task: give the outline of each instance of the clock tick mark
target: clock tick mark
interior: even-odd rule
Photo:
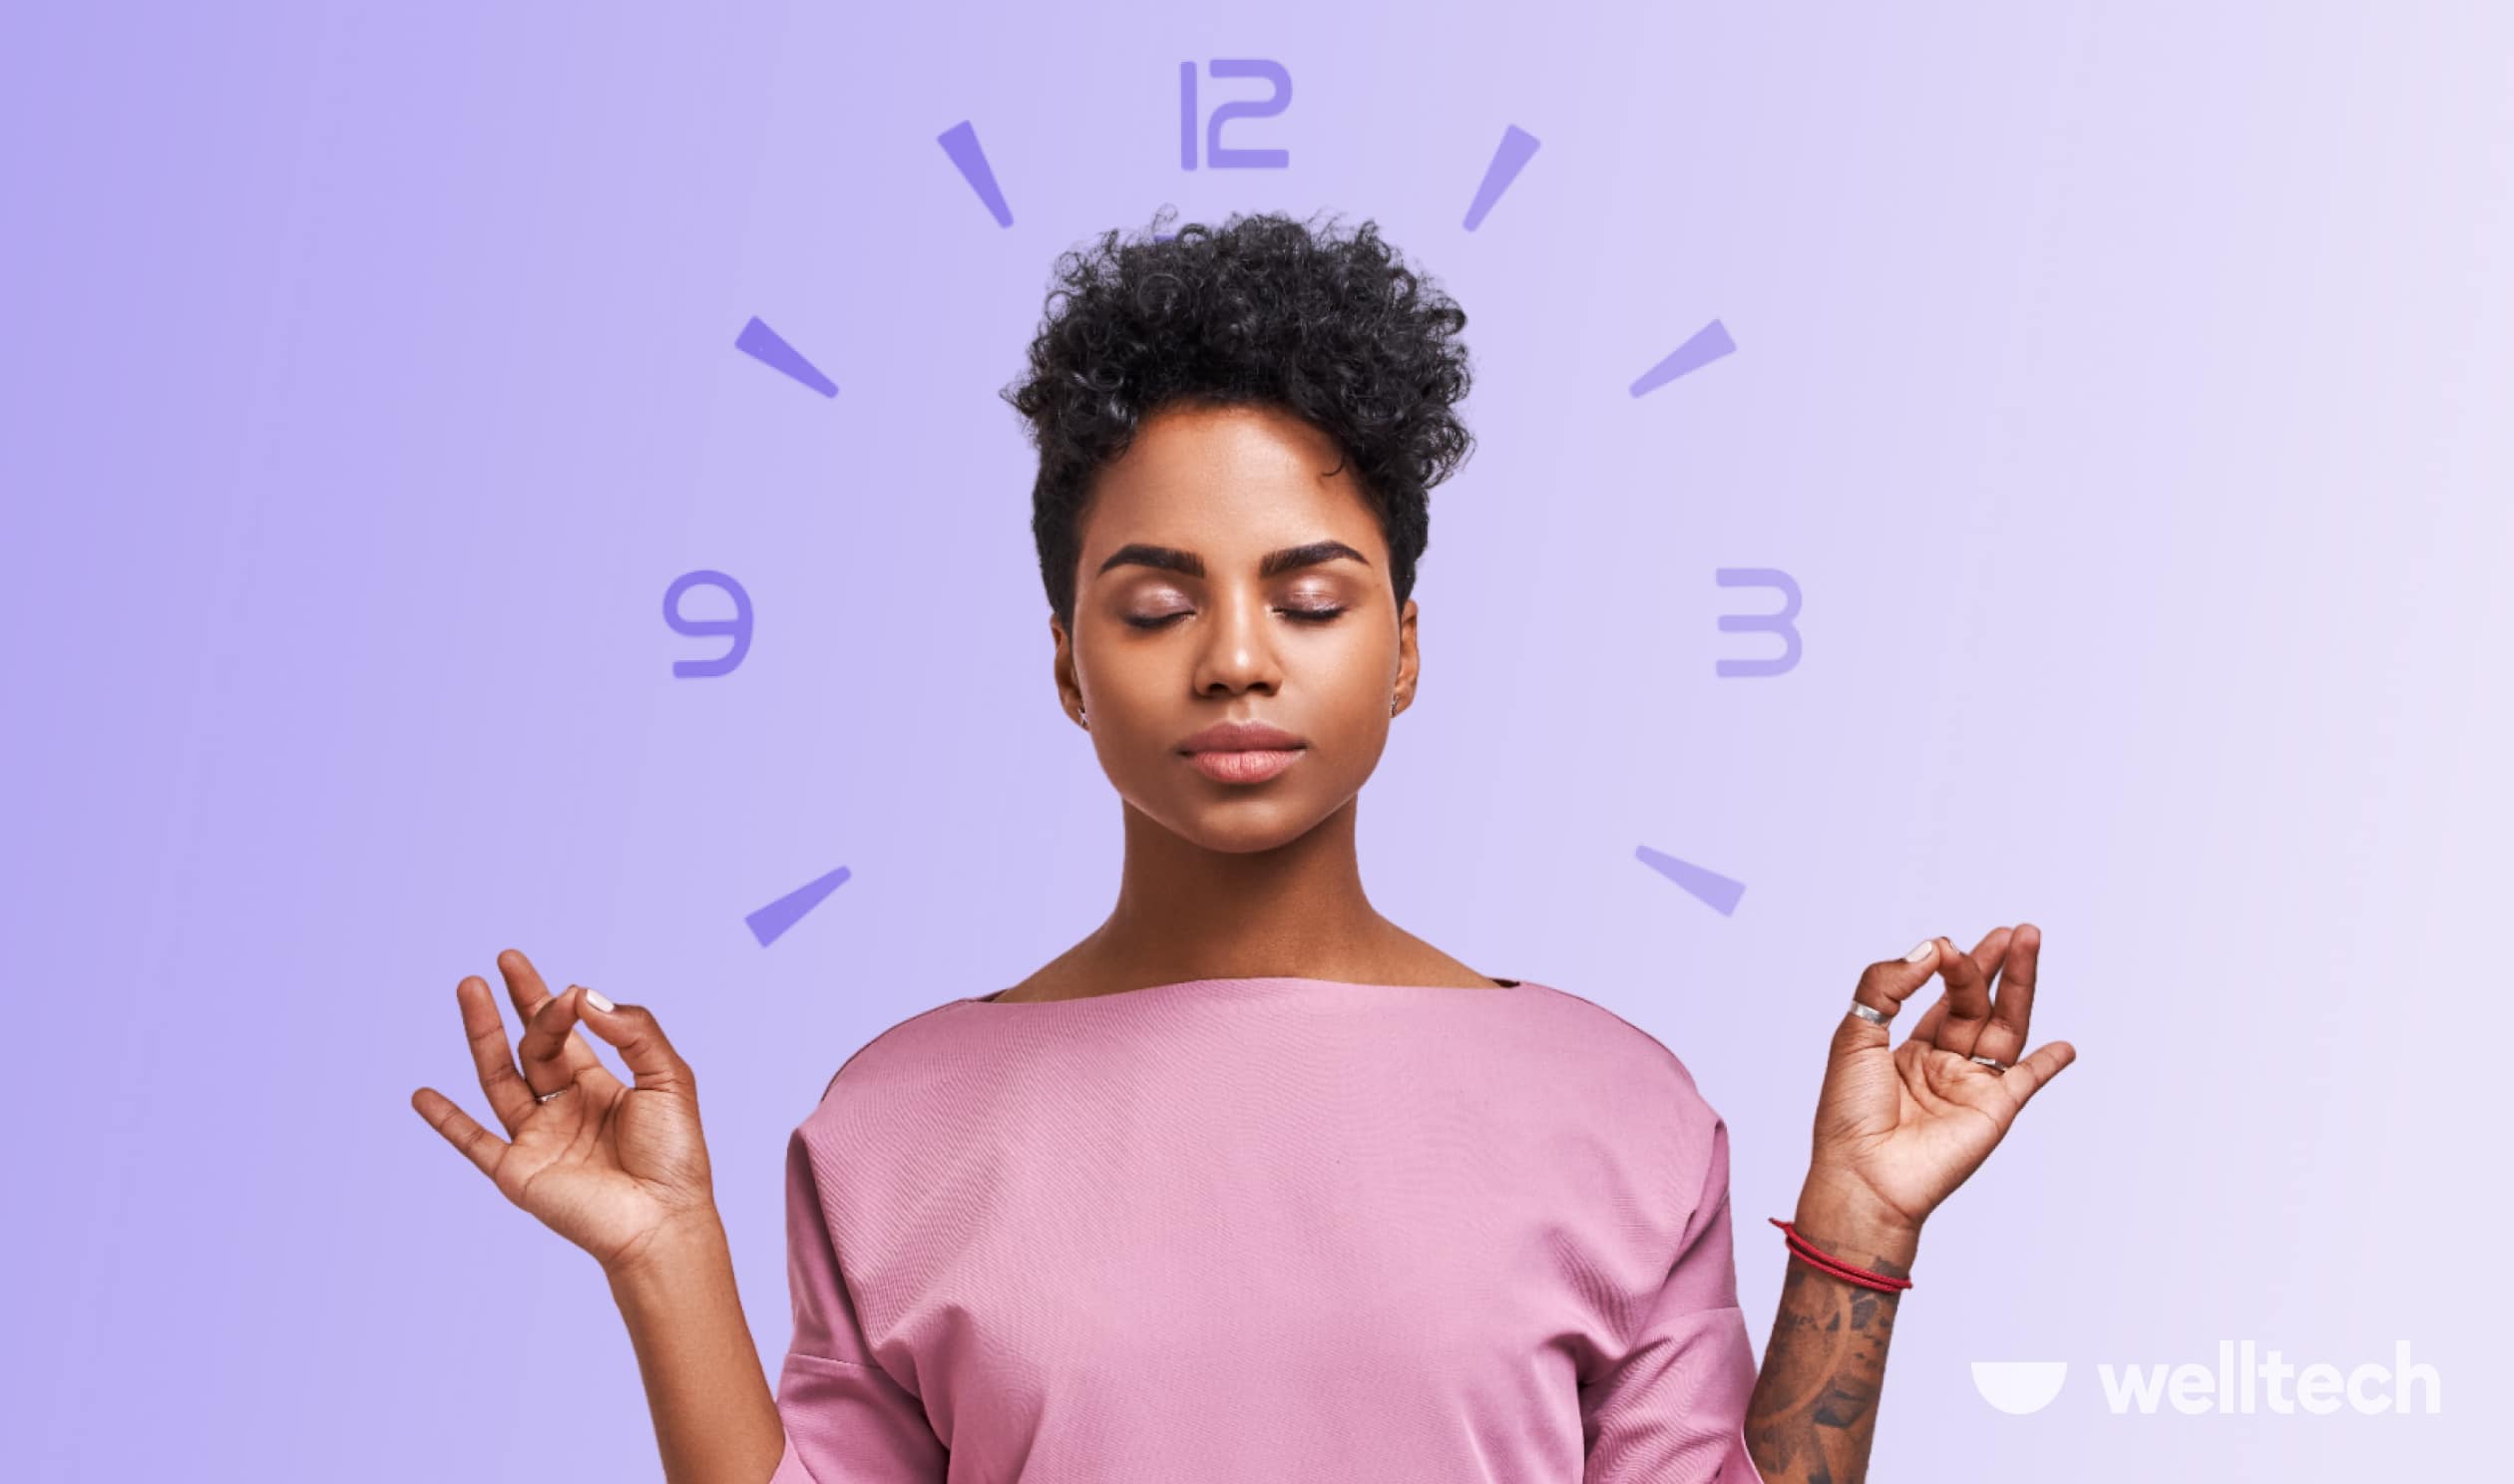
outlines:
[[[1010,226],[1014,219],[970,121],[964,120],[936,138],[964,178],[1001,226]]]
[[[1474,231],[1539,147],[1540,141],[1512,123],[1505,127],[1504,135],[1493,155],[1464,220],[1465,229]]]
[[[1629,390],[1631,396],[1637,398],[1677,378],[1735,351],[1737,346],[1720,320],[1714,319],[1632,383]]]
[[[735,348],[827,397],[834,397],[838,392],[837,385],[758,317],[753,316],[737,336]]]
[[[1698,900],[1724,916],[1732,916],[1744,891],[1744,884],[1644,845],[1636,848],[1636,857]]]
[[[747,916],[744,921],[761,946],[769,945],[824,900],[851,876],[849,869],[841,866]]]

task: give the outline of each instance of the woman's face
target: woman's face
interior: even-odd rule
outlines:
[[[1267,406],[1175,406],[1147,417],[1124,454],[1100,471],[1082,519],[1072,632],[1051,617],[1055,677],[1067,714],[1085,722],[1102,768],[1125,801],[1182,838],[1217,851],[1258,852],[1295,840],[1354,798],[1382,755],[1393,713],[1410,703],[1417,673],[1416,603],[1397,611],[1384,535],[1333,440],[1293,415]],[[1193,737],[1214,723],[1254,721],[1288,732],[1298,745],[1244,760],[1264,766],[1241,772],[1228,746],[1212,750]]]

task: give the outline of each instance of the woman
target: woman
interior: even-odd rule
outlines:
[[[503,1142],[428,1088],[413,1105],[513,1200],[601,1261],[632,1334],[668,1478],[677,1481],[1136,1480],[1728,1481],[1864,1478],[1887,1338],[1924,1217],[1987,1156],[2030,1094],[2074,1057],[2065,1041],[2023,1055],[2040,937],[2031,925],[1993,930],[1966,953],[1941,937],[1866,968],[1832,1041],[1780,1310],[1758,1375],[1735,1291],[1725,1125],[1666,1046],[1589,1000],[1533,981],[1488,978],[1374,912],[1356,868],[1356,798],[1419,682],[1415,564],[1427,542],[1426,495],[1471,447],[1454,409],[1469,385],[1461,311],[1378,237],[1259,214],[1066,253],[1014,401],[1041,451],[1033,508],[1059,695],[1121,798],[1126,852],[1115,909],[1097,929],[1016,986],[912,1015],[850,1056],[788,1144],[788,1242],[795,1333],[772,1396],[741,1312],[712,1196],[692,1077],[649,1013],[576,986],[554,996],[519,951],[498,960],[526,1030],[514,1058],[485,980],[457,992]],[[1897,1049],[1884,1022],[1934,973],[1946,988]],[[635,1080],[624,1088],[573,1026],[616,1045]]]

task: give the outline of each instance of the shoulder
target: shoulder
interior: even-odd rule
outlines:
[[[1672,1101],[1690,1120],[1706,1124],[1719,1121],[1687,1061],[1656,1035],[1606,1005],[1582,995],[1534,980],[1525,980],[1521,988],[1537,994],[1556,1037],[1578,1054],[1585,1074],[1597,1080],[1599,1096],[1631,1094],[1658,1099],[1656,1106],[1664,1108]]]
[[[879,1097],[886,1091],[929,1083],[935,1073],[931,1059],[944,1023],[965,1000],[956,998],[912,1014],[875,1034],[842,1061],[825,1086],[811,1113],[802,1121],[804,1131],[829,1122],[844,1104]]]
[[[1575,1099],[1624,1133],[1615,1143],[1633,1160],[1641,1187],[1665,1193],[1661,1210],[1683,1225],[1673,1238],[1679,1243],[1727,1201],[1729,1188],[1728,1137],[1725,1118],[1703,1092],[1686,1060],[1655,1035],[1606,1006],[1566,991],[1547,989],[1557,1000],[1553,1011],[1578,1027],[1603,1075],[1580,1081]]]

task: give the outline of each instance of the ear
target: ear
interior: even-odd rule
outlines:
[[[1420,658],[1418,638],[1418,604],[1411,596],[1403,605],[1399,626],[1399,651],[1397,671],[1392,687],[1395,700],[1394,714],[1411,706],[1418,685]]]
[[[1051,665],[1052,681],[1058,694],[1060,707],[1068,716],[1080,723],[1085,704],[1074,663],[1069,634],[1051,609],[1048,618],[1053,651]]]

